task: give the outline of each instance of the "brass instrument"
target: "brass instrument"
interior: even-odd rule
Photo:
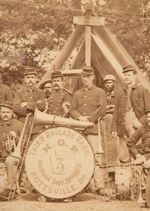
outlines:
[[[36,108],[34,114],[34,125],[47,125],[64,126],[80,128],[86,128],[91,127],[93,126],[93,122],[84,122],[77,120],[75,120],[67,118],[57,116],[44,113],[40,111]]]
[[[14,136],[9,135],[8,134],[7,139],[5,143],[6,151],[10,152],[11,153],[15,151],[16,149],[16,141]]]
[[[19,137],[19,141],[16,148],[15,149],[13,153],[11,153],[11,156],[21,159],[22,155],[20,154],[22,154],[21,150],[24,146],[25,143],[22,142],[25,142],[26,138],[25,136],[25,132],[29,118],[31,115],[31,113],[29,113],[26,118],[25,121],[21,134],[20,139]]]
[[[101,154],[104,153],[101,142],[101,123],[100,125],[101,121],[101,117],[99,117],[98,120],[98,149],[97,153]]]

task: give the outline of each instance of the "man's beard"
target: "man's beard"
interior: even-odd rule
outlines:
[[[110,92],[114,90],[114,85],[110,86],[112,87],[108,86],[110,87],[105,86],[104,90],[105,88],[105,91]]]
[[[45,97],[48,98],[49,98],[50,94],[50,92],[48,91],[45,92]]]

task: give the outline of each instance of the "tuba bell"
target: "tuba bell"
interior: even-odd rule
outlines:
[[[40,111],[36,108],[34,114],[34,123],[35,127],[37,125],[50,125],[63,126],[67,126],[79,128],[85,128],[92,127],[94,123],[92,122],[84,122],[77,120],[75,120],[67,118],[57,116],[44,113]]]

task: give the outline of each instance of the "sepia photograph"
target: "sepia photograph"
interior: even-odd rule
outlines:
[[[145,211],[150,210],[150,0],[23,0],[0,0],[0,211],[117,211]]]

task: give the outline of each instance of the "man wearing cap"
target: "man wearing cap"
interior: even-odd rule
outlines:
[[[96,153],[98,153],[98,148],[99,144],[98,137],[98,128],[97,124],[98,122],[98,118],[103,117],[105,113],[106,105],[106,97],[104,91],[93,84],[94,77],[94,71],[92,67],[86,66],[85,68],[84,66],[81,74],[81,78],[84,85],[83,87],[76,92],[75,92],[73,97],[72,102],[70,113],[72,118],[78,120],[86,122],[86,121],[90,121],[94,123],[94,126],[91,128],[87,128],[84,132],[88,140],[92,147],[96,160],[96,164],[98,161],[101,165],[101,156],[99,156],[99,162],[96,157]],[[90,183],[90,187],[91,191],[95,191],[100,193],[100,192],[104,187],[103,173],[102,168],[99,168],[99,166],[95,165],[95,168],[93,177]]]
[[[125,88],[117,94],[114,113],[113,118],[113,124],[112,126],[113,136],[116,136],[118,133],[118,136],[130,136],[134,131],[136,129],[140,126],[145,123],[146,116],[145,114],[145,110],[149,107],[150,103],[150,96],[149,91],[136,81],[137,75],[137,73],[135,67],[131,65],[126,65],[128,66],[123,67],[124,80],[125,84]]]
[[[105,126],[105,130],[108,132],[104,135],[106,135],[107,144],[107,148],[108,156],[107,154],[108,159],[108,163],[110,164],[114,164],[118,162],[118,157],[117,144],[119,143],[115,142],[115,144],[113,138],[112,140],[111,132],[111,128],[113,115],[115,104],[115,100],[117,92],[121,89],[116,83],[116,79],[115,79],[114,75],[109,74],[105,76],[103,82],[104,80],[104,88],[106,96],[107,105],[106,108],[106,112],[104,118]]]
[[[106,110],[106,114],[113,114],[115,101],[115,92],[118,91],[114,88],[116,88],[115,85],[115,77],[112,75],[106,75],[104,78],[104,88],[106,96],[107,105]]]
[[[44,104],[45,102],[44,107],[45,108],[43,112],[45,112],[46,113],[48,109],[48,99],[50,96],[52,89],[52,83],[51,79],[49,79],[44,82],[45,83],[40,84],[39,88],[43,90],[45,94]],[[40,103],[39,105],[39,110],[40,108]]]
[[[37,74],[34,68],[28,67],[25,68],[24,79],[24,84],[23,88],[19,89],[16,93],[14,99],[14,110],[17,115],[19,120],[24,121],[25,118],[27,114],[34,111],[35,107],[36,104],[40,102],[44,97],[44,96],[43,92],[36,87],[35,87],[37,80]]]
[[[52,90],[49,98],[48,99],[48,108],[46,113],[55,115],[60,116],[66,117],[70,108],[71,100],[71,95],[67,90],[63,88],[63,76],[61,72],[59,71],[54,71],[51,76],[52,82]]]
[[[123,70],[125,86],[122,91],[118,92],[116,96],[115,107],[113,116],[112,127],[112,135],[115,139],[118,135],[120,139],[120,142],[123,147],[122,156],[121,160],[126,163],[129,159],[129,154],[126,145],[126,139],[133,134],[134,131],[140,126],[145,123],[146,115],[145,116],[145,111],[149,106],[150,102],[150,98],[149,91],[141,85],[142,84],[137,83],[137,73],[135,67],[132,65],[128,65],[124,67],[123,66]],[[125,153],[123,157],[123,152]]]
[[[19,140],[23,126],[23,124],[19,121],[13,118],[13,113],[14,115],[13,109],[13,105],[12,103],[8,101],[4,101],[4,102],[0,104],[0,118],[1,116],[0,123],[0,135],[1,133],[0,147],[1,155],[4,160],[6,159],[5,164],[6,162],[7,178],[8,182],[8,186],[6,190],[4,195],[9,193],[9,190],[15,189],[17,172],[17,167],[19,160],[19,159],[12,156],[11,155],[11,154],[15,149]]]
[[[134,163],[137,164],[142,164],[144,168],[146,168],[149,170],[148,175],[147,173],[146,186],[146,197],[147,207],[150,207],[150,172],[149,168],[150,170],[150,109],[148,109],[144,112],[146,112],[146,124],[138,128],[129,139],[127,144],[130,152],[131,152],[131,154],[135,159]],[[137,143],[141,138],[141,144],[137,145]]]
[[[8,101],[12,101],[13,97],[11,90],[9,87],[3,84],[2,83],[2,72],[0,69],[0,102],[5,101],[5,100]]]

